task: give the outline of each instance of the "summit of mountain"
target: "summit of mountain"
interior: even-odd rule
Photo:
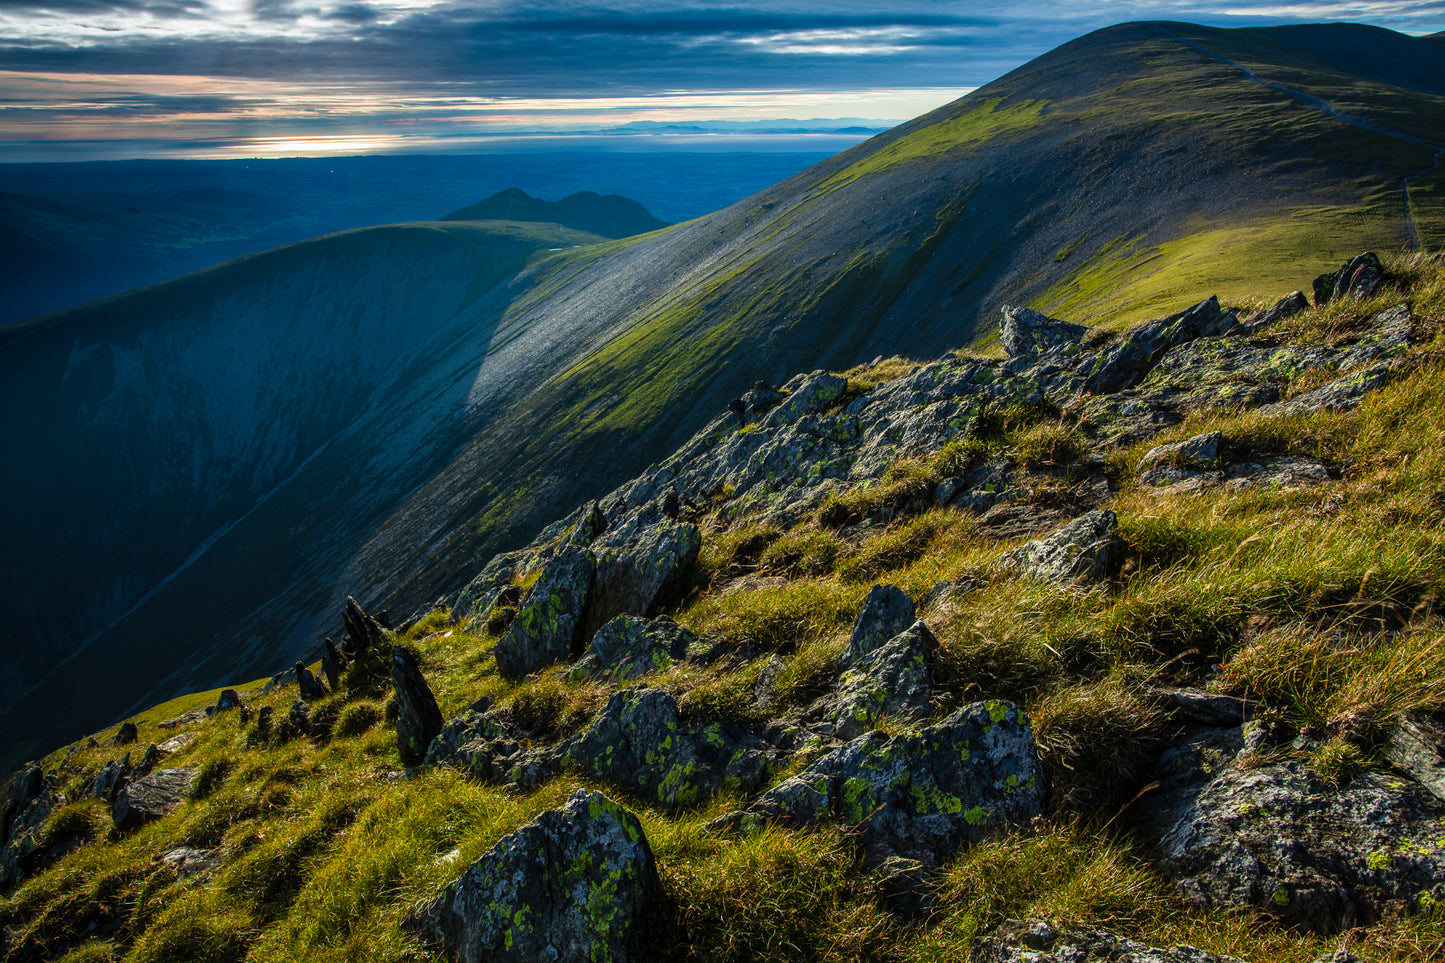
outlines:
[[[406,614],[469,581],[482,562],[673,450],[753,384],[895,354],[924,358],[992,338],[1002,304],[1024,304],[1066,320],[1116,329],[1216,293],[1226,301],[1296,288],[1363,249],[1437,248],[1445,234],[1437,140],[1445,122],[1440,48],[1432,41],[1356,26],[1222,30],[1171,23],[1134,23],[1084,36],[968,95],[714,214],[652,233],[573,248],[558,225],[457,221],[379,229],[308,242],[0,332],[4,429],[13,453],[0,473],[6,515],[3,647],[12,654],[4,732],[41,731],[42,741],[94,728],[132,703],[288,664],[331,633],[345,597]],[[143,685],[116,687],[117,671]]]
[[[442,216],[441,221],[487,220],[553,223],[606,238],[618,239],[661,229],[669,226],[666,222],[654,217],[640,203],[616,194],[600,195],[591,191],[576,192],[555,203],[535,198],[519,188],[509,188],[476,203]]]

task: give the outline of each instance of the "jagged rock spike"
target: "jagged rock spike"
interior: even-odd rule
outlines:
[[[404,764],[408,766],[420,765],[426,757],[428,747],[443,727],[443,718],[432,692],[420,670],[414,653],[405,646],[397,645],[392,649],[391,676],[396,695],[398,711],[396,722],[398,750]]]

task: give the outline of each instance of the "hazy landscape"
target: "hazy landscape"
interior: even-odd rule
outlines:
[[[1445,285],[1445,37],[1354,22],[1218,27],[1149,19],[1083,33],[906,122],[616,116],[543,133],[590,149],[513,145],[500,152],[175,160],[170,139],[134,159],[0,164],[5,311],[0,320],[0,572],[0,726],[9,778],[0,802],[0,957],[16,960],[786,959],[1220,961],[1414,960],[1445,954],[1445,647],[1441,630]],[[784,53],[814,37],[763,18],[760,36]],[[173,126],[242,110],[176,102]],[[854,58],[872,24],[816,41]],[[12,54],[16,103],[34,52]],[[976,28],[918,22],[913,39]]]

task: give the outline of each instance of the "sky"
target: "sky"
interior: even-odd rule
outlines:
[[[475,150],[546,134],[565,139],[630,124],[715,125],[725,122],[819,131],[841,126],[885,127],[944,104],[1078,35],[1118,22],[1159,18],[1233,27],[1348,19],[1421,35],[1445,30],[1445,0],[1018,0],[1010,5],[978,0],[739,0],[731,2],[518,0],[0,0],[0,162],[128,157],[234,157]],[[692,144],[730,137],[720,131],[690,137]],[[666,140],[655,131],[635,136]]]

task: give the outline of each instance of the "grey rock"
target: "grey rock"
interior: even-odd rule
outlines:
[[[238,708],[241,703],[240,698],[236,690],[228,688],[222,691],[214,707],[216,713]]]
[[[537,581],[522,601],[516,616],[494,650],[499,672],[508,679],[519,679],[552,663],[569,657],[578,640],[592,590],[596,561],[589,549],[574,547],[563,551],[546,565]]]
[[[1445,802],[1445,727],[1427,715],[1416,713],[1404,718],[1389,740],[1384,752],[1390,762],[1439,799]]]
[[[1340,298],[1347,297],[1363,299],[1371,295],[1382,281],[1385,274],[1384,268],[1378,257],[1372,252],[1366,252],[1353,258],[1337,271],[1317,277],[1313,283],[1313,291],[1316,305],[1323,305]]]
[[[602,678],[618,682],[638,678],[648,673],[665,669],[684,658],[699,643],[696,637],[664,615],[652,620],[619,615],[599,629],[579,660],[568,673],[569,680],[575,681],[587,678]]]
[[[935,867],[962,847],[1004,827],[1025,823],[1042,814],[1044,792],[1043,775],[1029,725],[1014,705],[993,700],[965,706],[939,724],[912,735],[887,736],[875,730],[818,759],[803,772],[764,793],[746,809],[721,817],[711,825],[719,831],[737,830],[768,821],[801,828],[832,817],[859,833],[867,858],[876,864],[896,855]]]
[[[1247,329],[1251,335],[1263,330],[1282,320],[1295,315],[1309,307],[1309,301],[1301,291],[1295,291],[1277,301],[1274,305],[1251,316],[1246,323]]]
[[[1234,697],[1187,689],[1173,688],[1153,689],[1148,695],[1165,710],[1175,717],[1197,725],[1223,728],[1240,726],[1252,716],[1254,707],[1245,700]]]
[[[702,541],[700,530],[694,524],[666,519],[657,503],[651,503],[622,520],[592,545],[596,561],[596,574],[590,609],[586,622],[584,638],[590,638],[604,625],[618,615],[651,616],[677,585],[697,557]]]
[[[1211,432],[1193,436],[1180,442],[1157,446],[1144,455],[1136,469],[1141,472],[1163,463],[1185,469],[1206,470],[1216,467],[1220,457],[1220,449],[1223,439],[1221,432]]]
[[[890,584],[878,584],[870,588],[852,628],[842,659],[845,664],[857,664],[905,630],[915,621],[915,608],[910,598],[900,589]]]
[[[1357,407],[1364,397],[1388,384],[1394,367],[1386,361],[1367,368],[1351,372],[1326,384],[1294,397],[1265,407],[1262,411],[1272,414],[1297,415],[1323,411],[1342,412],[1352,410]]]
[[[1438,828],[1445,804],[1408,781],[1365,773],[1341,788],[1324,783],[1300,764],[1292,761],[1257,769],[1227,768],[1210,782],[1176,824],[1159,841],[1161,871],[1176,878],[1181,894],[1203,907],[1256,907],[1288,924],[1327,935],[1358,924],[1370,924],[1385,914],[1412,909],[1419,895],[1445,878],[1445,854]]]
[[[974,940],[967,957],[968,963],[1242,963],[1234,957],[1212,954],[1187,945],[1164,948],[1150,946],[1103,930],[1057,931],[1047,922],[1039,920],[1006,923],[991,934]]]
[[[162,746],[173,743],[179,739],[185,739],[183,746],[198,738],[198,733],[185,733],[166,741],[160,746],[154,743],[149,744],[140,761],[134,768],[131,774],[131,778],[137,778],[147,775],[154,770],[164,755],[169,754],[163,751]]]
[[[429,765],[444,765],[457,769],[478,780],[501,784],[520,782],[518,768],[529,758],[524,748],[516,739],[510,729],[488,716],[484,710],[470,709],[448,721],[432,741],[427,751],[425,763]]]
[[[937,583],[924,594],[917,607],[919,612],[925,614],[947,607],[984,588],[986,583],[977,578],[966,576]]]
[[[39,766],[29,765],[11,777],[5,789],[5,841],[0,853],[0,891],[9,890],[37,869],[44,858],[48,843],[45,828],[51,814],[61,803],[55,774],[46,774]]]
[[[187,747],[199,738],[199,734],[195,732],[182,732],[164,741],[157,746],[157,756],[169,755]],[[149,749],[146,756],[150,756]]]
[[[341,675],[348,663],[336,644],[331,638],[327,637],[324,641],[321,664],[329,686],[332,692],[340,691],[341,681]]]
[[[118,795],[124,788],[130,776],[132,769],[129,752],[122,757],[104,764],[90,783],[89,795],[108,804],[113,803]]]
[[[763,426],[776,428],[795,422],[804,415],[817,411],[825,407],[841,395],[846,386],[846,379],[818,371],[805,377],[782,402],[772,409],[762,421]]]
[[[188,711],[178,716],[157,723],[157,728],[168,729],[181,728],[207,719],[207,714],[204,708],[196,708]]]
[[[310,717],[311,705],[303,700],[296,700],[289,709],[287,721],[290,729],[289,735],[309,735],[311,731],[311,722]]]
[[[654,858],[639,820],[632,814],[600,793],[579,791],[559,810],[547,811],[491,848],[438,896],[410,912],[406,922],[428,946],[457,963],[556,961],[562,963],[624,962],[636,943],[638,917],[662,890]]]
[[[1216,298],[1212,297],[1185,312],[1150,322],[1130,330],[1119,343],[1107,351],[1089,370],[1085,390],[1092,394],[1112,394],[1134,387],[1144,380],[1168,350],[1201,337],[1217,337],[1227,333],[1239,324],[1234,314],[1221,309]]]
[[[112,820],[117,831],[124,833],[137,828],[146,822],[164,817],[172,811],[185,799],[194,778],[195,770],[187,768],[159,770],[129,783],[112,804]]]
[[[1003,307],[1000,333],[1001,341],[1009,360],[1019,359],[1034,360],[1039,355],[1062,349],[1076,349],[1086,330],[1085,326],[1059,321],[1027,308]]]
[[[131,744],[135,743],[138,739],[138,731],[135,723],[128,721],[120,726],[112,740],[112,744],[117,746]]]
[[[414,653],[404,645],[394,645],[390,672],[397,702],[396,726],[398,751],[404,765],[413,766],[421,764],[426,757],[430,744],[443,727],[443,718],[432,692],[420,670]]]
[[[294,668],[300,694],[303,700],[316,701],[323,699],[328,695],[328,691],[316,676],[301,661],[297,661]]]
[[[1045,538],[1030,542],[1008,552],[1003,559],[1005,567],[1016,574],[1062,585],[1085,584],[1102,581],[1114,576],[1119,562],[1120,542],[1116,515],[1111,510],[1095,510],[1077,518]]]
[[[348,633],[351,655],[367,651],[368,649],[384,647],[389,634],[378,620],[365,612],[353,597],[347,596],[343,614],[343,620]]]
[[[207,850],[183,846],[164,851],[153,857],[153,861],[173,868],[181,879],[200,877],[200,881],[204,881],[208,874],[224,865],[225,859],[224,853],[220,848]]]
[[[588,729],[556,746],[551,757],[561,766],[577,765],[596,777],[625,788],[672,811],[702,803],[725,783],[745,790],[755,788],[767,777],[767,769],[750,736],[738,726],[720,722],[702,726],[682,723],[675,697],[660,690],[633,687],[614,693]]]
[[[938,643],[922,622],[917,622],[887,643],[863,656],[846,662],[834,694],[823,699],[822,716],[833,724],[836,738],[851,739],[869,730],[883,718],[909,724],[925,720],[931,711],[932,683],[930,664]]]
[[[1242,463],[1229,466],[1225,472],[1229,487],[1237,489],[1266,488],[1283,489],[1305,487],[1322,484],[1331,481],[1331,475],[1327,466],[1310,459],[1294,457],[1275,457],[1258,462]]]

